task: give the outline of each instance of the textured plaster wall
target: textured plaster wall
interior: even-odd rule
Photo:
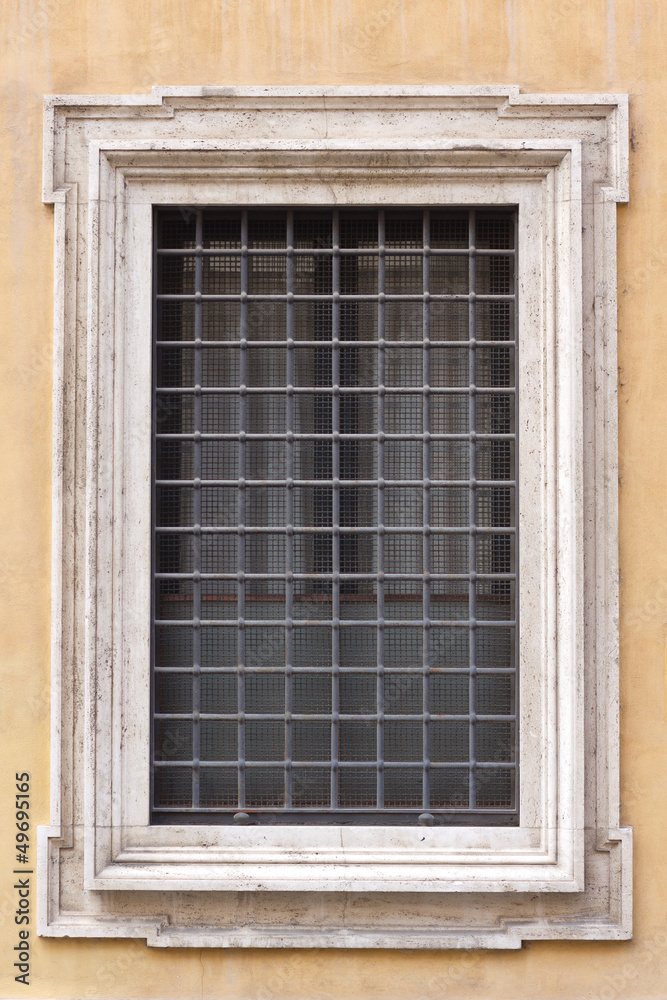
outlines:
[[[0,995],[4,997],[235,998],[440,998],[654,1000],[667,997],[667,689],[667,482],[665,288],[667,261],[667,134],[663,123],[667,72],[667,6],[656,0],[188,0],[6,0],[0,7],[0,198],[2,221],[0,248],[0,465],[5,483],[0,491],[0,664],[2,773],[0,777]],[[32,772],[34,826],[48,822],[50,494],[52,274],[52,210],[40,202],[42,98],[44,93],[139,93],[156,84],[227,84],[446,84],[515,83],[528,92],[627,91],[631,96],[631,201],[619,209],[619,308],[622,787],[622,823],[635,827],[635,940],[627,943],[535,943],[520,952],[159,951],[134,941],[34,940],[30,988],[14,983],[13,800],[13,772]]]

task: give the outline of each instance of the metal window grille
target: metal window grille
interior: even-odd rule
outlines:
[[[154,344],[153,822],[503,823],[517,822],[517,592],[515,215],[512,211],[403,209],[371,210],[156,210]]]

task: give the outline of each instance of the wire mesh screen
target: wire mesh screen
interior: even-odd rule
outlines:
[[[153,821],[245,822],[513,823],[517,817],[517,617],[515,219],[513,212],[404,209],[388,210],[156,210],[154,392]]]

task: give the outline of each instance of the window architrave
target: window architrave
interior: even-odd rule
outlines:
[[[591,797],[586,790],[585,755],[594,735],[585,725],[586,685],[584,649],[591,642],[584,615],[593,590],[586,574],[584,433],[587,417],[597,426],[599,408],[585,395],[583,285],[586,275],[582,224],[594,170],[614,171],[622,140],[607,137],[607,163],[591,147],[595,129],[617,127],[623,104],[609,99],[605,112],[577,97],[555,136],[532,138],[485,136],[489,117],[533,120],[535,97],[524,106],[516,94],[416,90],[335,92],[330,99],[302,91],[160,92],[162,113],[182,126],[157,142],[144,137],[161,119],[132,108],[121,124],[78,99],[53,99],[52,112],[79,151],[80,185],[60,188],[61,230],[77,229],[75,194],[84,194],[86,209],[87,334],[86,499],[86,646],[79,664],[84,683],[85,766],[70,766],[69,776],[84,797],[83,822],[70,825],[81,833],[83,890],[227,891],[355,892],[508,893],[585,894],[584,863],[589,849]],[[151,827],[148,822],[148,642],[150,569],[150,345],[152,205],[261,204],[519,205],[520,467],[522,663],[521,697],[522,826],[518,828],[257,828]],[[468,116],[476,113],[477,140],[447,134],[412,145],[419,112],[443,115],[443,106],[465,134]],[[193,137],[197,113],[214,127],[250,111],[261,137],[248,147],[243,131],[224,139]],[[394,134],[368,132],[364,115],[389,116],[397,106],[404,114]],[[349,133],[333,139],[315,134],[331,104]],[[595,236],[606,254],[616,238],[599,206]],[[593,195],[610,209],[623,196],[621,175],[615,189],[593,185]],[[56,855],[62,834],[42,831],[42,863]],[[57,933],[58,920],[42,919],[42,933]],[[606,766],[613,778],[613,718],[608,718],[612,755]],[[628,835],[616,829],[608,842],[628,843]],[[54,549],[54,565],[63,568],[63,548]],[[567,128],[569,118],[586,122],[588,129]],[[54,436],[60,469],[65,444]],[[65,788],[59,768],[54,792]],[[65,250],[63,290],[67,290],[67,255]],[[273,131],[282,114],[285,133]],[[61,391],[69,373],[59,368]],[[604,579],[608,594],[616,581]]]

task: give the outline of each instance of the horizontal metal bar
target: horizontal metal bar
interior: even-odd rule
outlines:
[[[415,618],[402,620],[398,619],[340,619],[334,620],[330,618],[316,619],[293,619],[291,624],[296,627],[368,626],[380,625],[384,628],[462,627],[474,628],[501,627],[513,627],[517,625],[516,620],[477,619],[473,620],[468,618],[456,619]],[[198,620],[190,619],[155,619],[153,624],[157,626],[202,627],[239,627],[239,619],[213,619],[203,618]],[[278,619],[244,619],[243,627],[268,627],[285,628],[285,621]]]
[[[485,574],[473,572],[463,573],[411,573],[407,571],[396,573],[383,572],[365,573],[325,573],[273,572],[255,573],[244,571],[232,572],[200,573],[198,578],[189,573],[158,573],[155,578],[173,580],[186,579],[252,580],[278,581],[283,580],[317,580],[330,581],[336,579],[362,581],[400,581],[449,580],[510,580],[516,578],[514,573],[495,573]]]
[[[157,673],[173,673],[194,675],[197,670],[203,674],[220,675],[237,675],[241,668],[245,674],[267,674],[284,676],[287,667],[248,666],[210,667],[203,666],[197,669],[191,666],[157,666],[153,667]],[[458,675],[469,676],[470,666],[441,667],[430,665],[429,674]],[[423,676],[423,669],[421,665],[414,668],[383,666],[383,672],[387,675],[402,675]],[[355,674],[362,673],[377,676],[378,666],[338,666],[340,674]],[[516,667],[486,667],[476,666],[476,674],[499,674],[512,676],[516,673]],[[311,675],[320,672],[327,674],[333,668],[330,666],[317,668],[311,667],[293,667],[289,668],[293,674]],[[344,621],[343,625],[349,624]]]
[[[320,808],[282,807],[244,807],[243,811],[252,817],[251,822],[258,825],[281,824],[288,828],[298,826],[352,824],[361,827],[407,826],[413,824],[423,811],[423,807],[407,809],[403,806],[376,809],[372,812],[367,809]],[[225,826],[234,824],[234,814],[239,811],[239,807],[184,808],[159,806],[152,809],[151,822],[160,825],[196,825],[203,824]],[[459,809],[441,809],[433,807],[428,810],[441,822],[457,826],[480,825],[487,827],[518,826],[518,811],[491,808]]]
[[[158,256],[198,257],[238,257],[267,256],[281,259],[289,256],[298,257],[346,256],[369,257],[412,256],[416,258],[439,256],[468,257],[473,256],[515,256],[515,249],[492,249],[472,247],[466,248],[380,248],[376,247],[366,248],[343,248],[339,247],[323,248],[298,248],[287,246],[279,248],[267,248],[238,246],[238,248],[159,248],[157,252]]]
[[[217,573],[196,575],[172,573],[156,574],[157,579],[174,580],[217,580],[233,582],[262,581],[331,581],[335,579],[343,581],[413,582],[446,581],[478,581],[485,582],[517,579],[515,574],[439,573],[408,573],[340,574],[293,573],[250,573],[243,570],[236,573]],[[389,603],[393,600],[404,602],[413,599],[408,595],[390,595],[386,596]],[[213,595],[202,598],[219,602],[228,599],[228,595]],[[255,598],[262,603],[279,599],[276,595]],[[182,601],[191,600],[190,595],[172,595],[172,599]],[[443,595],[439,600],[454,599],[451,595]]]
[[[394,528],[334,528],[330,526],[317,528],[298,528],[292,527],[291,532],[286,528],[277,526],[268,528],[244,527],[217,527],[213,528],[188,526],[178,527],[156,527],[156,531],[164,535],[319,535],[325,536],[334,534],[334,530],[340,534],[410,534],[414,535],[430,533],[436,535],[509,535],[516,534],[516,528],[481,528],[477,525],[471,524],[453,528],[420,528],[416,527]],[[374,573],[347,573],[344,577],[353,580],[362,580],[378,575]],[[327,573],[311,573],[293,574],[293,576],[301,575],[305,580],[313,578],[327,580]],[[259,573],[260,578],[269,580],[282,576],[281,572]],[[177,573],[165,573],[165,577],[178,577]]]
[[[172,433],[156,433],[156,440],[175,441],[237,441],[244,442],[248,440],[286,442],[294,440],[319,441],[334,441],[333,436],[328,434],[323,435],[295,434],[291,437],[284,434],[249,434],[241,433],[194,432]],[[516,434],[476,434],[444,434],[427,436],[420,434],[387,435],[384,439],[377,434],[359,435],[340,435],[338,440],[366,440],[380,442],[384,440],[407,440],[422,441],[426,440],[459,441],[488,441],[515,440]],[[345,481],[349,484],[356,485],[368,482],[357,479]],[[202,478],[201,483],[214,484],[222,481]],[[514,482],[509,480],[492,480],[494,484],[509,483]],[[315,479],[307,482],[325,484],[327,480]],[[382,482],[386,485],[390,484],[391,480],[383,479]],[[184,482],[180,480],[168,480],[174,483]],[[430,485],[436,484],[436,480],[430,479]],[[401,480],[400,485],[406,485],[406,480]],[[264,484],[269,480],[256,480]],[[476,484],[480,485],[481,481],[477,479]],[[293,479],[292,486],[297,482]],[[419,480],[420,485],[425,480]],[[248,479],[243,480],[247,485]]]
[[[278,713],[274,712],[260,713],[213,713],[199,712],[165,713],[155,712],[154,718],[160,720],[182,720],[186,721],[196,719],[203,721],[279,721],[283,722],[288,718],[292,721],[326,721],[335,718],[341,721],[375,721],[379,718],[389,721],[423,721],[427,716],[430,720],[459,721],[496,721],[509,722],[516,721],[516,715],[464,714],[448,714],[432,712],[407,714],[383,713],[338,713],[324,712],[316,714],[312,713]],[[424,676],[420,669],[419,676]]]
[[[289,386],[245,386],[208,387],[200,386],[156,387],[157,395],[185,395],[199,393],[203,395],[274,395],[278,394],[320,396],[357,395],[424,395],[428,396],[451,395],[513,395],[516,387],[510,386],[505,387],[472,385],[458,386],[419,386],[405,387],[383,386],[358,386],[351,387],[338,385],[319,388],[315,386],[303,387]],[[163,436],[158,433],[155,437],[159,438]],[[201,434],[202,439],[207,435]]]
[[[177,479],[173,480],[157,480],[155,485],[163,487],[237,487],[241,482],[245,487],[282,486],[332,486],[332,480],[293,480],[289,481],[269,480],[224,480],[204,479],[198,480]],[[339,479],[338,484],[342,487],[375,486],[379,483],[383,486],[421,486],[425,480],[347,480]],[[278,532],[286,530],[278,526],[243,526],[227,527],[226,526],[201,527],[202,531]],[[472,481],[465,480],[439,480],[433,479],[428,481],[429,486],[444,486],[467,487]],[[394,530],[402,531],[407,529],[379,525],[375,527],[365,526],[347,528],[339,527],[338,531],[383,530],[390,531]],[[513,487],[514,481],[509,480],[499,480],[489,481],[475,480],[474,486]],[[191,531],[196,530],[189,526],[155,526],[160,531]],[[309,526],[294,527],[295,531],[327,530],[326,524],[315,527]],[[459,531],[459,528],[444,528],[421,529],[421,530],[446,531]],[[476,526],[470,525],[463,529],[468,532],[474,530]]]
[[[427,527],[411,526],[391,527],[379,525],[375,527],[344,528],[329,526],[308,527],[258,526],[198,526],[156,526],[156,531],[163,534],[264,534],[268,535],[309,534],[326,535],[336,531],[342,534],[414,534],[469,535],[473,534],[490,535],[516,534],[516,527],[482,527],[475,525],[444,527]],[[305,579],[313,576],[318,578],[323,575],[319,573],[305,574]],[[168,573],[169,578],[179,574]],[[361,574],[360,578],[364,578],[370,574]],[[269,573],[268,578],[273,576]],[[357,578],[358,574],[352,577]]]
[[[418,769],[422,763],[421,757],[418,761],[383,761],[371,760],[349,761],[336,761],[335,769],[364,768],[372,769],[380,762],[385,769]],[[301,761],[297,762],[282,760],[251,761],[246,759],[242,762],[244,766],[253,768],[282,767],[289,763],[293,767],[316,767],[330,769],[332,765],[330,760],[310,761]],[[191,768],[196,765],[194,761],[182,760],[163,761],[155,759],[152,765],[162,768],[166,767]],[[442,769],[459,768],[469,766],[474,762],[467,760],[452,762],[431,762],[430,767],[434,769]],[[502,770],[512,770],[516,768],[516,762],[492,762],[476,761],[481,767]],[[199,767],[229,767],[234,768],[238,766],[239,761],[207,761],[201,760],[197,762]]]
[[[287,480],[224,479],[218,480],[200,480],[199,486],[238,487],[241,483],[244,487],[313,486],[325,487],[334,485],[342,487],[377,486],[380,482],[384,487],[399,486],[414,486],[423,488],[425,480],[421,479],[385,479],[380,481],[375,479],[361,479],[351,480],[341,478],[335,481],[328,479],[294,479],[289,484]],[[479,488],[486,487],[511,487],[515,485],[515,480],[430,479],[427,484],[433,487],[445,486],[456,487],[475,486]],[[161,483],[173,486],[185,486],[189,485],[188,481],[180,480],[165,480]],[[209,532],[216,529],[208,528]],[[202,435],[202,440],[207,436]]]
[[[272,823],[275,817],[286,817],[290,825],[311,822],[309,818],[318,819],[323,816],[325,824],[335,824],[339,816],[350,820],[356,816],[363,816],[366,823],[372,823],[377,826],[389,823],[394,816],[416,818],[424,811],[423,806],[415,807],[360,807],[356,809],[338,806],[334,809],[292,806],[276,807],[269,806],[251,807],[244,805],[243,811],[252,816],[260,817],[270,814]],[[480,823],[496,817],[502,818],[505,822],[492,825],[504,825],[518,816],[518,809],[487,807],[463,808],[444,808],[430,807],[429,811],[432,815],[440,817],[458,817],[477,816]],[[170,807],[163,806],[155,807],[152,812],[152,817],[198,815],[233,817],[239,810],[238,805],[227,807],[201,807],[197,808],[180,806]],[[179,823],[176,817],[174,825]]]
[[[427,342],[420,340],[386,340],[382,338],[373,340],[333,340],[322,341],[285,339],[281,340],[209,340],[197,338],[190,340],[161,340],[156,342],[156,347],[177,349],[186,348],[266,348],[283,350],[288,347],[299,348],[314,348],[321,349],[336,346],[342,348],[376,348],[383,347],[390,350],[394,348],[423,348],[425,345],[432,348],[456,348],[465,349],[474,346],[481,348],[490,348],[503,347],[514,348],[517,343],[513,340],[431,340]]]
[[[512,573],[492,573],[486,574],[473,572],[463,573],[411,573],[407,571],[398,573],[379,572],[373,573],[303,573],[293,572],[287,573],[275,572],[255,573],[244,571],[235,572],[201,573],[197,577],[190,573],[156,573],[156,579],[174,580],[185,579],[202,579],[235,581],[262,580],[270,581],[317,580],[329,581],[333,580],[378,581],[383,582],[390,581],[468,580],[495,581],[516,579],[516,575]]]
[[[510,294],[462,293],[442,294],[437,293],[399,294],[386,293],[366,294],[346,294],[342,293],[312,294],[284,293],[262,294],[240,292],[235,294],[173,293],[160,293],[155,296],[158,301],[191,301],[195,302],[234,301],[242,302],[259,301],[291,302],[304,301],[334,302],[373,301],[412,301],[419,302],[430,301],[491,302],[514,301],[516,295]]]
[[[425,441],[482,441],[515,440],[516,435],[512,433],[422,433],[386,433],[351,434],[339,433],[338,440],[343,441],[400,441],[404,440]],[[333,434],[312,434],[292,432],[280,434],[267,434],[238,432],[236,433],[217,433],[213,435],[216,440],[237,441],[264,441],[287,442],[300,440],[309,441],[327,441],[332,442],[334,438]],[[175,435],[166,435],[168,439],[172,439]]]

